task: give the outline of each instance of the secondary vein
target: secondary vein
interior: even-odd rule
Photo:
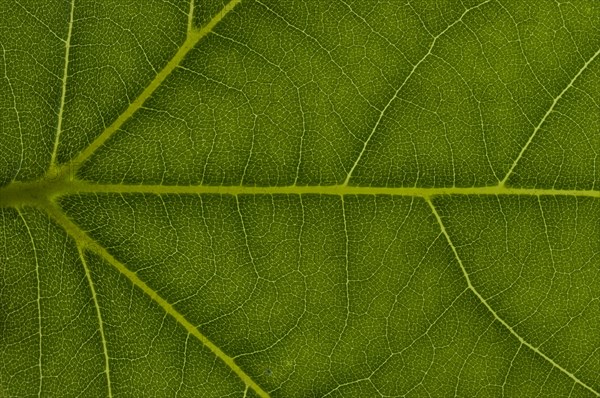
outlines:
[[[269,394],[265,391],[246,373],[235,363],[234,359],[226,354],[216,345],[200,332],[198,328],[189,321],[168,302],[149,286],[134,272],[128,269],[123,263],[118,260],[103,247],[72,221],[60,208],[57,204],[51,201],[47,201],[40,205],[54,221],[60,225],[76,242],[80,246],[98,255],[120,272],[124,276],[135,286],[141,290],[146,294],[167,313],[186,329],[186,331],[194,336],[216,356],[224,362],[248,387],[252,388],[259,397],[264,398],[269,398]]]
[[[398,98],[398,96],[402,89],[414,74],[416,70],[431,54],[437,40],[442,36],[450,29],[457,24],[461,22],[465,15],[474,9],[476,9],[490,2],[492,0],[487,0],[473,7],[466,9],[459,18],[450,24],[438,34],[434,36],[432,41],[429,46],[427,53],[417,62],[413,66],[409,73],[396,90],[393,95],[381,111],[377,120],[369,135],[363,144],[361,151],[349,171],[344,182],[344,185],[348,185],[354,171],[360,162],[371,140],[379,126],[382,120],[384,115],[393,102]]]
[[[108,356],[107,342],[104,331],[104,325],[99,304],[98,301],[96,292],[89,268],[85,259],[84,250],[82,247],[78,246],[77,248],[87,279],[94,304],[99,325],[99,332],[100,334],[105,362],[105,371],[107,382],[108,398],[113,398],[111,380],[110,376],[109,355]]]
[[[582,381],[575,375],[564,368],[523,338],[507,323],[499,316],[472,284],[470,277],[459,255],[457,250],[452,241],[439,214],[432,201],[427,198],[426,201],[437,221],[442,232],[445,237],[447,242],[453,253],[456,260],[460,267],[469,288],[499,323],[501,323],[512,335],[516,337],[521,344],[526,346],[534,352],[539,355],[547,361],[553,366],[569,377],[574,381],[593,393],[597,396],[600,396],[600,393],[596,391]]]
[[[60,137],[62,130],[62,125],[65,102],[67,86],[68,72],[69,61],[70,45],[72,34],[74,16],[75,0],[71,0],[71,5],[67,38],[65,42],[65,58],[63,72],[61,93],[60,106],[58,116],[57,127],[55,135],[55,140],[50,162],[50,169],[55,168]]]
[[[188,15],[188,24],[187,29],[188,34],[193,31],[194,28],[193,24],[194,10],[194,1],[196,0],[190,0],[189,10]]]
[[[563,90],[554,98],[551,105],[538,124],[534,129],[532,133],[516,158],[505,176],[500,183],[500,185],[504,185],[513,172],[523,155],[527,150],[536,136],[540,129],[554,109],[557,104],[566,92],[573,86],[575,82],[600,53],[600,48],[584,64]]]
[[[186,39],[176,53],[159,73],[155,77],[143,91],[113,123],[108,127],[87,147],[66,166],[76,170],[113,136],[133,114],[142,107],[145,102],[165,80],[179,65],[188,53],[202,38],[211,33],[214,28],[241,0],[231,0],[228,4],[213,17],[206,25],[199,29],[191,29],[188,33]]]

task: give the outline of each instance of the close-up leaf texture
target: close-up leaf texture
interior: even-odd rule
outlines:
[[[0,5],[0,397],[600,397],[600,0],[1,0]]]

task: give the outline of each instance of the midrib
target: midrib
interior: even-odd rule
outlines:
[[[600,198],[600,190],[572,190],[533,188],[524,188],[500,186],[464,187],[376,187],[341,185],[332,185],[320,186],[312,185],[302,186],[298,185],[288,186],[245,186],[239,185],[227,186],[193,185],[185,186],[155,185],[97,184],[78,180],[66,179],[57,179],[53,181],[44,180],[27,183],[14,183],[0,189],[0,207],[19,207],[25,205],[36,205],[63,196],[83,193],[156,194],[162,195],[175,194],[212,194],[235,195],[334,195],[338,196],[351,195],[386,195],[430,198],[442,195],[509,195],[532,196],[563,196]]]
[[[292,186],[274,186],[270,187],[258,186],[218,186],[198,185],[184,186],[150,185],[96,184],[81,182],[76,182],[68,187],[62,194],[85,193],[138,193],[161,194],[228,194],[232,195],[289,194],[299,195],[304,194],[335,195],[341,196],[348,195],[387,195],[419,197],[427,198],[442,195],[531,195],[535,196],[546,195],[579,196],[600,197],[600,191],[590,190],[572,190],[521,188],[514,188],[498,186],[470,187],[378,187],[337,185],[317,186],[313,185],[303,186],[296,185]]]

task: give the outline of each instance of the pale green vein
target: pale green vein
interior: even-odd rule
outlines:
[[[189,341],[190,333],[187,333],[184,347],[183,358],[183,362],[181,374],[181,379],[178,388],[175,393],[175,398],[177,398],[179,395],[184,384],[186,365],[187,361],[188,349],[188,345]],[[246,388],[248,388],[247,385]]]
[[[7,81],[12,97],[13,107],[15,111],[17,124],[19,132],[21,151],[20,160],[19,165],[13,179],[14,180],[16,179],[22,167],[24,161],[25,147],[23,137],[23,131],[19,112],[17,107],[17,103],[15,93],[10,79],[8,76],[8,66],[6,60],[6,50],[3,44],[0,41],[0,46],[2,49],[2,56],[4,68],[4,77]]]
[[[29,16],[33,18],[37,22],[45,28],[57,39],[62,42],[64,42],[64,39],[59,36],[50,26],[41,19],[34,13],[33,13],[19,2],[20,1],[14,1],[13,3],[17,5]]]
[[[77,247],[80,258],[85,271],[86,276],[94,304],[99,325],[99,331],[101,339],[103,349],[103,353],[105,362],[105,371],[107,382],[108,397],[111,398],[113,397],[112,392],[112,388],[110,376],[109,355],[108,356],[107,342],[104,331],[104,325],[98,300],[97,295],[91,275],[89,268],[85,259],[85,256],[82,247],[79,246]]]
[[[193,31],[194,27],[193,27],[194,7],[194,1],[196,0],[190,0],[190,3],[188,15],[188,24],[187,29],[188,35]]]
[[[504,185],[513,172],[515,168],[533,141],[540,129],[547,119],[549,115],[553,112],[556,105],[567,91],[573,86],[575,82],[600,53],[600,49],[598,49],[584,64],[563,90],[554,98],[551,105],[538,124],[534,129],[532,133],[516,158],[505,176],[500,183],[500,185]]]
[[[27,231],[29,237],[31,241],[35,263],[35,271],[37,283],[37,297],[38,323],[39,345],[38,365],[39,369],[39,380],[38,397],[42,396],[43,381],[42,362],[43,353],[42,348],[42,323],[41,300],[41,285],[39,267],[39,262],[35,240],[32,233],[30,228],[26,220],[21,211],[17,209],[19,215],[22,220]]]
[[[256,280],[252,289],[248,297],[244,302],[239,305],[239,308],[242,308],[243,306],[255,292],[256,288],[261,277],[258,271],[255,258],[254,257],[251,250],[251,245],[250,245],[248,232],[241,209],[240,204],[239,197],[236,196],[236,210],[239,215],[240,219],[240,223],[243,233],[246,250],[253,268],[254,273],[256,277]]]
[[[340,390],[341,388],[366,381],[370,382],[374,386],[372,379],[393,357],[401,355],[410,348],[411,348],[412,344],[410,344],[398,351],[393,352],[376,367],[372,370],[368,376],[339,384],[333,389],[321,396],[324,397],[330,396],[335,392]],[[440,313],[429,325],[425,331],[413,339],[413,343],[428,335],[434,326],[438,324],[438,323],[455,304],[470,288],[465,287],[453,300],[450,304],[443,309]],[[379,396],[384,396],[381,392]],[[402,396],[410,395],[408,393]],[[406,288],[408,284],[403,287]]]
[[[61,132],[62,132],[62,125],[65,102],[67,87],[68,72],[69,60],[70,46],[72,34],[73,22],[74,18],[75,0],[71,0],[71,4],[67,38],[65,42],[65,55],[61,91],[60,106],[58,116],[57,126],[55,136],[55,140],[50,162],[50,169],[56,166],[56,158],[58,150]]]
[[[419,61],[415,63],[410,71],[393,95],[381,111],[377,120],[369,135],[363,144],[361,151],[349,171],[343,185],[348,185],[349,182],[353,173],[366,151],[366,149],[379,126],[387,110],[398,96],[400,92],[415,72],[418,67],[431,55],[437,40],[447,32],[451,28],[462,21],[465,15],[471,11],[480,7],[491,1],[492,0],[486,0],[476,6],[466,9],[457,20],[448,25],[448,26],[435,36],[430,44],[427,52]]]
[[[69,163],[76,170],[101,147],[102,147],[107,140],[112,137],[133,114],[142,107],[145,102],[156,90],[174,70],[178,67],[189,51],[193,49],[198,42],[212,31],[215,27],[241,0],[231,0],[228,4],[213,17],[206,25],[199,29],[193,29],[188,32],[186,39],[176,53],[159,73],[155,77],[143,91],[114,122],[101,133],[95,140]]]
[[[346,303],[346,310],[344,322],[339,339],[335,343],[330,352],[329,357],[333,355],[347,330],[351,311],[350,306],[350,285],[349,262],[349,237],[347,225],[346,208],[344,196],[341,196],[342,217],[344,232],[344,277],[345,275],[344,287]]]
[[[444,235],[448,244],[452,251],[456,260],[460,267],[469,288],[493,316],[496,320],[504,326],[511,334],[517,338],[519,342],[527,347],[550,363],[554,367],[597,396],[600,396],[600,393],[596,391],[560,365],[537,348],[525,340],[508,324],[504,321],[488,303],[472,284],[470,277],[444,225],[442,220],[433,203],[430,198],[426,198],[426,202],[427,202],[440,227],[441,231]]]
[[[195,337],[217,357],[223,361],[248,387],[253,389],[258,396],[264,398],[268,398],[269,394],[262,389],[257,383],[236,364],[234,359],[226,354],[216,345],[200,332],[198,328],[189,321],[168,302],[142,280],[139,277],[136,273],[130,270],[93,239],[70,219],[63,212],[54,202],[47,201],[39,204],[48,214],[53,220],[63,227],[68,234],[77,242],[78,246],[95,253],[101,257],[121,273],[135,286],[141,290],[147,295],[167,313],[186,329],[186,331]]]
[[[515,353],[511,359],[510,363],[502,384],[501,387],[501,392],[502,390],[501,396],[505,398],[505,390],[508,378],[514,365],[514,362],[523,346],[522,342],[515,352]],[[576,384],[575,382],[574,385]]]

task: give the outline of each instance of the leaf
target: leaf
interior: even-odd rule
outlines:
[[[169,0],[54,0],[46,2],[19,0],[0,3],[0,260],[0,396],[124,396],[353,397],[389,396],[434,397],[584,397],[600,395],[600,179],[598,163],[600,148],[600,4],[594,0],[525,2],[512,0],[418,2],[241,0],[197,2]]]

